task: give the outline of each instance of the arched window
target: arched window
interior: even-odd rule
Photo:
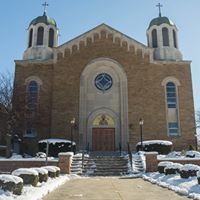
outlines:
[[[53,47],[54,45],[54,30],[51,28],[50,27],[49,34],[49,47]]]
[[[43,45],[44,32],[44,28],[43,27],[39,27],[37,33],[37,45]]]
[[[29,33],[29,42],[28,47],[31,47],[32,45],[33,31],[33,29],[31,29]]]
[[[31,111],[35,111],[37,108],[38,103],[38,99],[39,89],[38,84],[37,82],[33,80],[34,81],[30,81],[27,87],[27,105],[28,109],[33,110]]]
[[[169,82],[166,84],[166,88],[167,102],[168,108],[176,108],[177,104],[176,106],[177,103],[176,96],[176,86],[173,82]]]
[[[162,30],[163,42],[163,46],[169,46],[169,35],[168,30],[165,26]]]
[[[177,48],[177,46],[176,33],[174,29],[173,32],[173,37],[174,47]]]
[[[166,118],[167,124],[168,136],[175,137],[180,135],[181,134],[180,131],[179,111],[178,94],[178,86],[180,86],[180,81],[173,77],[167,77],[162,81],[162,85],[165,87],[166,99]]]
[[[157,36],[157,30],[155,29],[153,29],[152,34],[152,46],[153,48],[157,48],[158,47]]]

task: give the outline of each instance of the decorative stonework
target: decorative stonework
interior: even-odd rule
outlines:
[[[105,24],[102,24],[87,32],[68,42],[62,45],[55,49],[54,54],[54,58],[55,60],[60,59],[66,56],[68,56],[75,53],[84,47],[90,46],[91,44],[103,39],[112,41],[114,43],[119,45],[119,47],[123,47],[126,51],[130,51],[136,53],[141,53],[142,57],[147,56],[149,56],[150,61],[151,60],[153,59],[153,49],[149,48],[146,46],[129,37],[122,33],[112,28]]]
[[[127,78],[125,73],[119,63],[111,59],[105,58],[100,58],[91,61],[85,68],[81,75],[80,90],[80,104],[79,108],[80,112],[79,127],[79,132],[82,148],[86,147],[87,143],[92,144],[92,133],[93,123],[97,116],[102,115],[107,115],[111,117],[114,121],[113,127],[115,128],[115,145],[117,149],[120,142],[125,151],[128,140],[128,97],[127,82]],[[112,77],[113,81],[112,87],[105,93],[101,91],[97,91],[96,87],[94,85],[94,77],[102,72],[108,74]]]

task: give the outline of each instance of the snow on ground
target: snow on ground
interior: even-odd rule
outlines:
[[[178,152],[174,151],[172,152],[171,152],[167,155],[159,155],[156,157],[160,160],[179,160],[177,159],[184,160],[192,160],[196,159],[199,160],[200,158],[200,152],[194,151],[188,151]]]
[[[185,195],[191,198],[193,198],[197,200],[200,200],[200,185],[198,184],[197,177],[191,177],[187,179],[181,178],[179,174],[169,175],[161,174],[157,172],[153,172],[155,173],[144,173],[142,177],[143,177],[144,180],[147,180],[154,184],[156,184],[160,186],[165,187],[178,193],[182,195]]]
[[[19,200],[40,200],[46,195],[51,192],[59,186],[63,184],[67,181],[71,179],[81,178],[79,176],[75,175],[60,175],[60,177],[54,178],[49,178],[47,182],[45,183],[40,183],[35,187],[29,185],[25,185],[23,188],[22,195],[14,195],[10,192],[6,192],[2,190],[0,190],[0,200],[14,200],[12,199]]]

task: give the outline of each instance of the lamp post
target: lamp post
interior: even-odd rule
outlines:
[[[141,117],[139,120],[140,129],[140,133],[141,147],[141,151],[143,151],[143,127],[144,121]]]
[[[71,127],[71,153],[73,149],[72,150],[73,142],[73,129],[75,125],[75,118],[74,118],[70,121]]]

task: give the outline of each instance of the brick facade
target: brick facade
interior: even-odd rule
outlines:
[[[59,47],[55,48],[54,55],[54,59],[49,61],[16,61],[14,102],[15,106],[20,105],[21,121],[21,137],[23,138],[25,115],[24,111],[25,103],[25,81],[29,76],[38,76],[42,82],[40,90],[37,124],[37,137],[33,138],[25,138],[23,139],[25,151],[37,152],[37,141],[41,139],[52,137],[70,139],[70,121],[74,116],[77,120],[82,118],[79,116],[80,110],[80,77],[86,65],[92,61],[99,58],[107,58],[119,63],[125,73],[127,78],[128,108],[128,141],[135,149],[135,145],[140,139],[139,122],[139,118],[143,117],[144,121],[143,132],[144,140],[157,139],[169,140],[173,142],[175,149],[186,149],[190,144],[195,146],[194,128],[195,126],[191,75],[190,62],[186,61],[157,61],[152,58],[152,49],[147,47],[124,35],[114,30],[114,31],[104,25],[97,28]],[[162,85],[162,81],[167,77],[175,77],[180,83],[178,89],[179,115],[181,136],[175,137],[168,137],[167,131],[165,89]],[[79,145],[79,126],[74,132],[74,139]]]

